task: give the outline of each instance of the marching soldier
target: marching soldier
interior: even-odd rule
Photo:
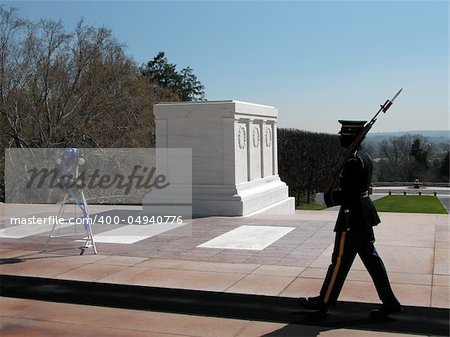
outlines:
[[[382,304],[380,308],[371,312],[370,316],[374,318],[382,317],[401,312],[402,308],[391,288],[386,270],[383,263],[374,246],[375,239],[372,227],[380,223],[377,212],[369,196],[368,190],[371,183],[372,173],[372,162],[370,156],[360,145],[344,165],[339,177],[340,189],[327,193],[317,193],[316,201],[329,207],[341,205],[334,230],[336,234],[332,259],[318,297],[300,297],[298,301],[300,305],[308,309],[326,312],[329,306],[336,303],[348,272],[357,254],[360,256],[373,281]],[[342,125],[339,134],[341,146],[348,149],[355,138],[364,127],[366,121],[349,121],[339,120]]]

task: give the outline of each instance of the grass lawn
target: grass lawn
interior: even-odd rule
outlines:
[[[420,196],[418,195],[414,196],[394,195],[390,195],[374,201],[375,206],[378,212],[384,212],[414,213],[442,214],[448,214],[446,210],[441,203],[437,197],[433,196],[424,195]]]
[[[315,201],[311,201],[310,203],[300,203],[297,207],[296,205],[296,209],[305,210],[321,210],[325,209],[325,207],[321,205],[316,203]]]

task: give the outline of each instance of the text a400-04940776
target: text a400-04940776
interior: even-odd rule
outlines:
[[[130,225],[135,224],[139,225],[158,224],[182,224],[183,222],[182,216],[172,216],[168,215],[160,216],[149,216],[145,215],[133,216],[122,217],[118,216],[108,216],[102,215],[98,216],[98,217],[94,215],[92,220],[93,223],[102,224],[117,224],[115,225],[124,224],[128,224]]]

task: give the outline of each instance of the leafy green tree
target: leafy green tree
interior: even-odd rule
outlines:
[[[310,132],[293,129],[282,129],[277,130],[278,140],[278,167],[280,178],[288,185],[290,195],[295,197],[297,206],[302,202],[308,203],[315,192],[321,191],[330,178],[335,164],[343,153],[337,135]]]
[[[148,62],[146,66],[140,68],[144,77],[148,78],[149,81],[154,84],[170,90],[176,93],[182,101],[201,101],[205,99],[204,87],[193,73],[193,71],[191,67],[184,68],[180,71],[175,70],[177,65],[169,63],[164,52],[159,52],[153,59]]]
[[[447,151],[445,156],[442,160],[440,165],[438,175],[438,179],[442,181],[447,182],[449,181],[450,173],[450,151]]]
[[[420,138],[415,138],[411,146],[411,154],[419,165],[422,165],[427,168],[428,166],[427,160],[428,158],[428,153],[427,149],[423,146]]]

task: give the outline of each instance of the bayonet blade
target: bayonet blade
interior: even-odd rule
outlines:
[[[401,88],[395,95],[391,100],[390,102],[393,103],[396,98],[398,97],[401,92],[402,92],[403,88]]]

